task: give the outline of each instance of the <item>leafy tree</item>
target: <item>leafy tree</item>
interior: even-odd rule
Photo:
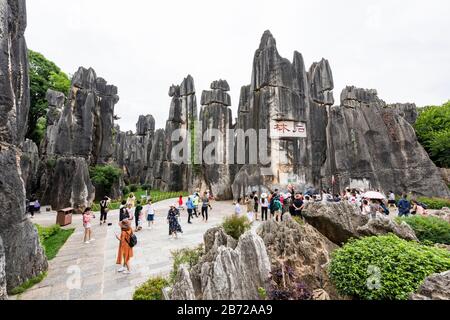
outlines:
[[[93,183],[97,185],[102,186],[106,192],[109,192],[114,183],[118,181],[122,173],[120,169],[114,166],[110,165],[98,165],[90,168],[90,176]]]
[[[439,166],[450,168],[450,101],[449,101],[441,106],[428,106],[419,111],[419,116],[415,125],[415,127],[419,140],[429,154],[431,159]]]
[[[45,131],[45,124],[43,129],[42,127],[43,121],[39,119],[45,118],[47,106],[46,95],[47,89],[52,89],[63,93],[68,94],[70,87],[70,79],[55,63],[49,60],[39,53],[28,49],[29,65],[30,87],[30,109],[28,121],[28,128],[27,137],[39,145]]]

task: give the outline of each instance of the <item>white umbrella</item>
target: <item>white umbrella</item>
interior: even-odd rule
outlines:
[[[362,195],[363,198],[372,199],[377,199],[379,200],[386,199],[385,195],[382,194],[382,193],[374,191],[368,191]]]

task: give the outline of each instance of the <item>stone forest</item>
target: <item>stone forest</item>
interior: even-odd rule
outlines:
[[[115,109],[121,90],[98,75],[93,68],[82,66],[72,75],[69,93],[47,90],[46,130],[40,145],[26,138],[30,101],[30,87],[27,47],[24,35],[27,24],[26,0],[0,0],[0,299],[137,299],[139,286],[157,276],[165,283],[156,290],[161,299],[187,300],[340,299],[450,299],[450,200],[448,170],[437,167],[419,141],[414,127],[421,111],[413,103],[385,103],[375,90],[348,86],[339,94],[334,91],[332,66],[325,58],[306,67],[302,54],[295,51],[291,60],[280,56],[275,38],[270,31],[264,31],[247,80],[243,78],[237,115],[232,113],[229,83],[223,79],[210,79],[211,87],[200,94],[191,75],[168,88],[167,107],[170,111],[164,128],[156,128],[155,114],[136,115],[136,131],[121,131]],[[84,248],[82,238],[86,222],[74,213],[74,233],[52,261],[39,227],[55,219],[57,211],[69,207],[82,212],[107,196],[115,200],[127,198],[125,187],[131,185],[146,186],[150,190],[173,194],[173,198],[155,203],[157,216],[154,230],[141,230],[136,217],[138,245],[134,247],[137,269],[131,274],[134,278],[121,288],[115,287],[117,278],[124,275],[113,270],[116,242],[109,251],[116,226],[93,227],[99,257],[99,271],[105,274],[99,289],[89,289],[84,280],[74,289],[66,285],[67,274],[54,275],[54,269],[66,270],[75,264],[82,270],[91,260],[73,262]],[[415,260],[415,251],[427,254],[434,263],[423,261],[425,271],[409,275],[413,284],[396,292],[383,280],[387,271],[377,263],[378,256],[370,258],[381,278],[381,289],[365,288],[371,265],[350,267],[352,248],[358,244],[383,251],[383,247],[404,245],[409,256],[399,263]],[[170,250],[162,251],[167,238],[165,221],[168,211],[180,193],[185,199],[206,190],[211,203],[209,227],[194,218],[194,226],[183,225],[183,237],[170,249],[189,250],[198,245],[196,262],[174,265]],[[442,206],[427,208],[427,217],[397,217],[393,209],[388,217],[361,214],[360,208],[345,200],[326,203],[325,194],[340,195],[344,189],[351,194],[375,190],[416,199],[427,198],[442,199]],[[258,206],[265,197],[281,193],[285,200],[298,193],[303,206],[300,217],[285,209],[281,220],[258,221]],[[249,211],[246,198],[250,195],[257,196],[254,223],[244,222],[247,231],[237,236],[230,231],[226,224],[240,204]],[[120,169],[121,174],[107,190],[91,178],[90,167],[111,166]],[[444,225],[439,239],[423,239],[423,234],[410,219],[420,219]],[[25,200],[36,197],[47,211],[30,218]],[[15,294],[15,289],[45,273],[46,278],[20,295]],[[222,161],[211,163],[201,159],[212,144]],[[144,239],[157,236],[160,227],[162,240],[154,240],[156,248],[145,248]],[[353,270],[365,281],[358,283],[345,269]],[[304,196],[322,195],[321,201],[304,201]],[[110,220],[119,215],[119,207],[109,210]],[[197,238],[188,231],[196,227]],[[255,154],[265,154],[265,162]]]

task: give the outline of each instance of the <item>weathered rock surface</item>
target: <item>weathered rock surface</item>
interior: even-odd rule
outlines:
[[[27,218],[25,212],[25,188],[21,170],[20,161],[22,154],[21,147],[23,146],[29,108],[29,87],[27,49],[24,37],[24,33],[26,26],[26,5],[25,0],[0,1],[0,144],[0,238],[3,242],[0,246],[0,297],[5,299],[5,279],[6,281],[6,289],[9,291],[31,278],[36,276],[47,269],[47,263],[45,255],[39,243],[38,234],[34,226]]]
[[[270,32],[266,31],[262,37],[260,46],[254,56],[252,80],[250,87],[242,87],[236,128],[244,130],[254,129],[259,133],[265,130],[272,134],[280,123],[286,124],[292,130],[300,122],[306,124],[307,138],[272,138],[268,137],[266,142],[260,137],[255,141],[247,141],[245,148],[245,158],[249,159],[259,152],[250,150],[250,146],[267,144],[267,159],[258,159],[258,162],[246,161],[247,164],[259,164],[262,168],[260,173],[263,186],[275,188],[285,186],[290,182],[296,186],[298,191],[319,184],[321,166],[325,160],[327,119],[325,106],[333,103],[332,93],[333,83],[331,71],[328,62],[324,59],[318,63],[314,63],[307,74],[302,54],[295,52],[292,63],[278,54],[275,40]],[[233,193],[234,197],[242,196],[239,192],[250,189],[259,189],[261,185],[241,185],[243,180],[234,180]],[[239,164],[237,170],[249,170],[237,161]],[[235,152],[237,156],[243,152]]]
[[[241,236],[238,242],[226,235],[221,228],[214,228],[205,233],[205,254],[197,265],[190,272],[185,268],[181,268],[178,274],[178,280],[173,288],[172,299],[179,300],[195,299],[202,300],[259,300],[258,288],[265,287],[270,271],[270,263],[264,243],[261,238],[252,232],[248,232]]]
[[[450,300],[450,270],[442,273],[433,275],[425,279],[424,283],[422,284],[417,293],[411,295],[409,300]]]
[[[326,269],[329,262],[331,253],[338,247],[325,237],[309,224],[300,225],[291,218],[289,214],[283,215],[283,222],[279,223],[272,220],[265,223],[260,226],[257,232],[263,239],[271,260],[272,270],[281,264],[292,267],[297,273],[300,278],[299,280],[304,283],[313,290],[322,289],[333,299],[339,298],[335,288],[329,278]]]
[[[368,236],[382,235],[392,233],[403,239],[410,240],[418,240],[413,230],[405,223],[399,224],[385,217],[379,216],[375,219],[370,220],[368,216],[362,215],[357,207],[344,202],[339,203],[331,203],[329,204],[315,203],[308,204],[303,212],[303,215],[308,223],[315,227],[320,232],[335,244],[340,245],[346,242],[351,238],[358,238]]]
[[[442,219],[450,223],[450,208],[445,207],[440,210],[433,210],[431,209],[427,210],[427,213],[431,216],[437,217]]]
[[[3,241],[0,235],[0,300],[6,300],[7,298],[7,290],[6,271],[6,263]]]
[[[232,127],[232,112],[229,107],[231,104],[231,98],[227,92],[230,89],[228,83],[224,80],[218,80],[211,83],[211,91],[203,91],[201,102],[202,105],[199,118],[202,128],[202,133],[204,138],[202,150],[204,150],[204,163],[202,173],[205,183],[217,200],[232,199],[232,194],[231,185],[233,177],[231,171],[230,164],[234,159],[232,145],[234,135],[229,132]]]
[[[26,139],[23,145],[22,151],[21,162],[21,166],[22,178],[25,184],[26,190],[26,194],[28,198],[36,192],[38,184],[39,166],[40,166],[39,151],[37,145],[33,141]]]
[[[366,90],[348,86],[341,94],[341,105],[330,108],[329,115],[330,121],[329,134],[328,161],[324,167],[325,173],[324,185],[330,185],[331,178],[334,174],[337,183],[334,187],[338,190],[362,181],[366,181],[366,188],[392,190],[398,194],[405,192],[412,192],[418,195],[429,196],[450,197],[450,191],[443,181],[438,169],[418,141],[413,128],[404,117],[399,114],[397,108],[386,108],[385,102],[378,98],[376,90]]]
[[[113,157],[113,148],[114,106],[118,102],[117,87],[110,85],[102,78],[98,77],[92,68],[88,69],[80,67],[74,75],[72,79],[72,84],[68,100],[63,108],[56,126],[56,130],[48,130],[46,137],[46,155],[67,156],[77,156],[86,158],[90,165],[109,163]],[[48,92],[49,112],[59,110],[60,104],[63,99],[61,95],[54,92]],[[55,116],[50,122],[52,124],[59,116]]]
[[[403,103],[398,103],[396,104],[391,104],[386,107],[390,108],[395,109],[401,117],[402,116],[409,124],[413,125],[416,123],[418,116],[418,111],[416,105],[411,103],[407,103],[401,104]]]
[[[90,179],[89,172],[89,168],[85,158],[81,157],[68,157],[67,156],[54,159],[48,159],[42,162],[41,167],[42,175],[40,181],[41,203],[51,205],[53,209],[57,210],[69,207],[78,208],[76,207],[86,208],[92,203],[95,197],[95,189]]]

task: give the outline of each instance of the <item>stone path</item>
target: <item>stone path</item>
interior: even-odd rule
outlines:
[[[49,264],[48,276],[40,283],[23,294],[14,298],[24,300],[77,300],[81,299],[98,300],[130,300],[136,287],[155,275],[166,275],[170,272],[172,264],[171,251],[182,248],[195,247],[203,242],[203,235],[206,230],[221,223],[226,215],[232,214],[234,209],[231,202],[216,202],[212,203],[213,208],[210,212],[210,218],[207,224],[198,219],[194,219],[192,225],[187,224],[187,214],[185,210],[182,214],[182,226],[184,233],[180,239],[174,240],[169,239],[166,218],[168,206],[176,201],[172,199],[155,204],[157,213],[153,230],[145,229],[137,234],[138,244],[134,249],[134,257],[132,261],[133,274],[127,275],[117,272],[116,262],[118,242],[114,235],[120,232],[118,225],[118,211],[110,212],[108,218],[113,226],[98,226],[99,214],[94,221],[93,233],[96,240],[90,244],[83,244],[83,230],[81,216],[73,216],[73,224],[68,228],[77,228],[57,255]],[[46,226],[54,224],[56,219],[55,213],[43,213],[36,216],[33,222]]]

